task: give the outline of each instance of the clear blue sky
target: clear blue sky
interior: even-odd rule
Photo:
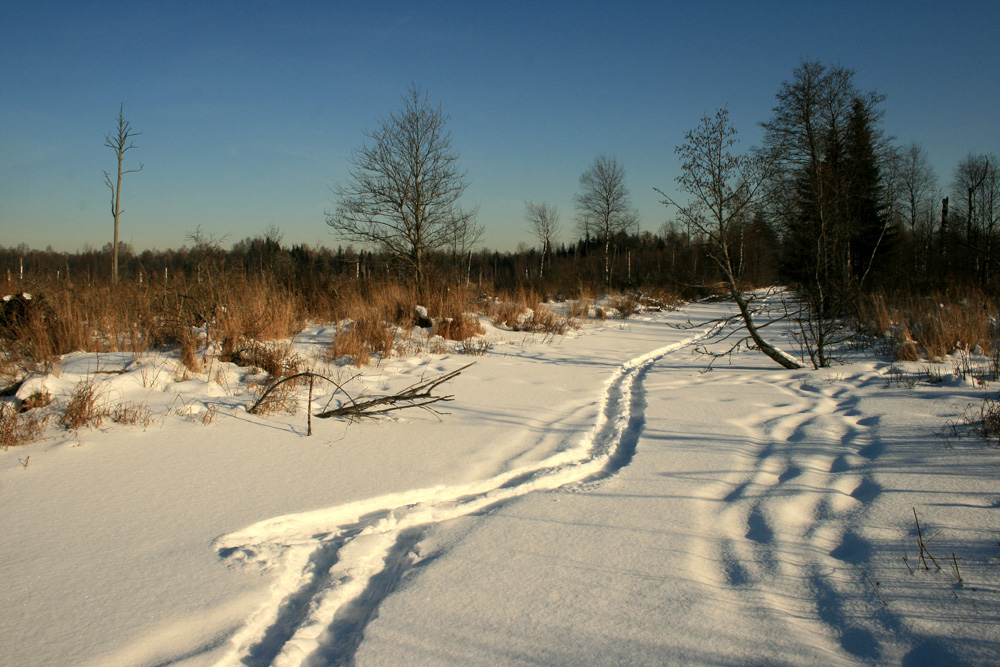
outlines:
[[[599,153],[614,155],[622,162],[644,229],[656,230],[669,215],[652,188],[672,189],[679,165],[673,149],[704,115],[726,105],[746,147],[760,141],[758,123],[769,118],[777,90],[803,58],[852,67],[860,87],[885,93],[885,129],[901,143],[917,141],[927,149],[943,186],[968,152],[1000,154],[1000,2],[543,2],[36,2],[0,0],[0,243],[72,251],[89,244],[99,248],[112,238],[109,196],[101,171],[115,169],[114,152],[103,146],[105,133],[113,129],[120,102],[139,136],[126,166],[146,168],[125,178],[121,237],[137,249],[179,247],[196,227],[233,243],[275,224],[289,241],[338,245],[324,221],[333,183],[345,179],[349,156],[381,118],[398,108],[406,88],[414,82],[449,114],[452,140],[471,181],[463,204],[478,207],[486,247],[504,250],[532,241],[522,217],[525,199],[555,204],[569,229],[579,176]]]

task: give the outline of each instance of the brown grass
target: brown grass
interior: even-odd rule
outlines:
[[[85,381],[78,384],[74,390],[59,422],[64,427],[71,430],[75,430],[85,426],[92,427],[99,427],[105,418],[109,417],[109,409],[100,405],[102,394],[93,381]]]
[[[184,328],[181,333],[180,340],[181,363],[189,370],[194,373],[199,373],[202,369],[202,364],[197,355],[197,344],[194,337],[189,328]]]
[[[298,402],[295,396],[296,381],[290,381],[278,385],[266,395],[262,401],[258,402],[270,386],[270,382],[261,384],[254,388],[253,393],[254,399],[250,402],[249,406],[257,405],[252,414],[263,416],[274,413],[296,414],[298,407]]]
[[[48,392],[34,392],[22,401],[18,410],[20,412],[24,412],[41,408],[51,404],[52,400],[52,395]]]
[[[125,425],[140,425],[147,429],[153,422],[153,411],[145,405],[128,402],[123,402],[107,409],[107,416],[115,423]]]
[[[0,403],[0,449],[5,451],[11,447],[25,445],[40,438],[48,419],[48,415],[40,416],[35,412],[20,413],[11,403]]]
[[[448,340],[459,341],[464,341],[475,336],[481,335],[486,332],[476,316],[471,314],[462,313],[456,317],[449,317],[440,319],[432,329],[432,334],[440,336]]]
[[[998,313],[996,301],[977,290],[957,295],[935,294],[925,297],[915,297],[909,294],[889,296],[881,295],[866,298],[862,301],[858,318],[860,330],[874,338],[888,339],[893,357],[900,360],[915,360],[922,357],[940,359],[958,350],[972,350],[978,348],[988,355],[1000,348],[1000,333],[996,319]]]
[[[381,319],[376,309],[370,309],[366,318],[352,322],[338,323],[336,334],[330,348],[329,356],[332,361],[349,356],[359,368],[370,364],[373,353],[385,358],[391,356],[395,343],[395,333],[391,325]]]
[[[489,309],[489,316],[491,320],[496,326],[514,329],[518,326],[520,317],[528,308],[524,301],[520,300],[506,299],[502,299],[494,302]]]
[[[259,368],[272,378],[279,379],[295,373],[299,371],[303,363],[300,358],[292,354],[290,344],[278,341],[268,342],[262,342],[254,340],[248,340],[240,348],[235,350],[227,357],[220,359],[241,367],[250,368]]]
[[[572,326],[571,322],[555,313],[548,307],[541,304],[537,304],[528,317],[523,320],[517,330],[534,333],[542,333],[562,335]]]

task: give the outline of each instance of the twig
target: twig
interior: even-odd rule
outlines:
[[[307,406],[307,436],[312,436],[312,414],[311,409],[313,394],[314,376],[310,375],[309,380],[309,394]]]
[[[954,574],[958,583],[960,586],[963,582],[962,576],[961,576],[955,552],[952,552],[953,562],[953,566]]]
[[[30,455],[23,459],[24,460],[19,459],[19,461],[22,465],[23,469],[27,469],[30,458]]]
[[[881,582],[873,582],[870,577],[866,572],[865,576],[869,583],[884,606],[888,606],[886,601],[881,594],[879,588]]]
[[[926,544],[923,538],[922,530],[914,506],[913,512],[918,532],[918,544],[920,548],[920,557],[926,570],[930,570],[925,557],[925,556],[931,560],[939,570],[943,569],[941,567],[927,549]]]
[[[907,552],[905,546],[903,548],[903,561],[909,571],[911,575],[914,574],[913,568],[909,565]]]

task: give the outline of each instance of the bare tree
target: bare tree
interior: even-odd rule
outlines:
[[[913,246],[913,270],[919,269],[919,262],[921,237],[926,239],[930,236],[917,230],[922,221],[929,223],[933,212],[937,181],[925,150],[917,142],[912,142],[900,151],[896,174],[899,182],[898,189],[903,200],[902,205],[904,216],[910,228]],[[926,261],[926,247],[923,254]]]
[[[682,158],[682,173],[676,180],[681,190],[692,198],[683,206],[659,190],[664,204],[676,207],[680,218],[705,239],[709,255],[719,269],[743,320],[750,339],[767,356],[785,368],[796,369],[802,367],[795,359],[764,340],[754,321],[747,286],[741,272],[742,263],[739,254],[742,247],[741,230],[748,222],[766,176],[766,161],[757,153],[734,154],[730,151],[738,142],[736,129],[729,122],[728,109],[718,109],[714,117],[705,116],[697,129],[685,133],[685,143],[674,150]]]
[[[612,239],[616,233],[629,231],[638,221],[638,213],[632,206],[630,194],[625,182],[625,170],[616,158],[600,154],[594,161],[593,165],[580,176],[580,193],[575,196],[579,224],[588,236],[591,230],[600,235],[604,243],[604,274],[606,284],[610,285],[611,281],[610,251]]]
[[[552,239],[560,232],[561,228],[557,206],[529,201],[525,203],[525,218],[529,225],[530,230],[542,245],[540,269],[539,277],[544,278],[544,267],[546,255],[551,252]]]
[[[467,211],[458,207],[458,201],[467,186],[466,174],[458,169],[458,154],[451,146],[450,134],[444,129],[448,118],[440,108],[430,106],[427,96],[412,85],[403,98],[403,109],[380,121],[378,128],[366,135],[372,142],[353,152],[347,183],[335,186],[337,209],[327,215],[327,223],[344,239],[373,246],[401,262],[418,285],[424,285],[428,252],[459,244],[464,248],[482,231],[474,225],[476,210]]]
[[[118,279],[119,239],[119,225],[120,217],[123,212],[120,206],[120,193],[123,175],[130,173],[135,173],[143,169],[143,163],[136,169],[123,169],[123,162],[125,153],[135,147],[132,142],[132,138],[141,134],[133,131],[129,122],[124,119],[122,102],[117,122],[117,130],[113,133],[105,133],[106,140],[105,145],[115,152],[117,160],[117,178],[113,182],[109,173],[104,170],[105,181],[111,192],[111,211],[114,222],[114,230],[112,254],[112,278],[115,283]]]
[[[989,280],[993,258],[993,236],[1000,219],[1000,163],[995,155],[969,154],[956,168],[953,187],[958,201],[964,205],[966,220],[966,246],[972,254],[976,269],[984,283]]]

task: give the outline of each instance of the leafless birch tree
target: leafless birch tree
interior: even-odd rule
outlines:
[[[551,252],[551,245],[554,238],[559,232],[561,228],[557,206],[529,201],[525,203],[525,218],[529,225],[531,231],[542,245],[540,269],[539,278],[544,277],[545,256]]]
[[[625,183],[625,168],[613,157],[603,155],[596,157],[591,167],[580,176],[580,192],[574,197],[579,216],[579,223],[589,234],[592,229],[604,241],[604,271],[605,283],[610,285],[611,279],[610,253],[612,239],[618,232],[627,232],[638,223],[638,213],[632,205],[629,191]]]

